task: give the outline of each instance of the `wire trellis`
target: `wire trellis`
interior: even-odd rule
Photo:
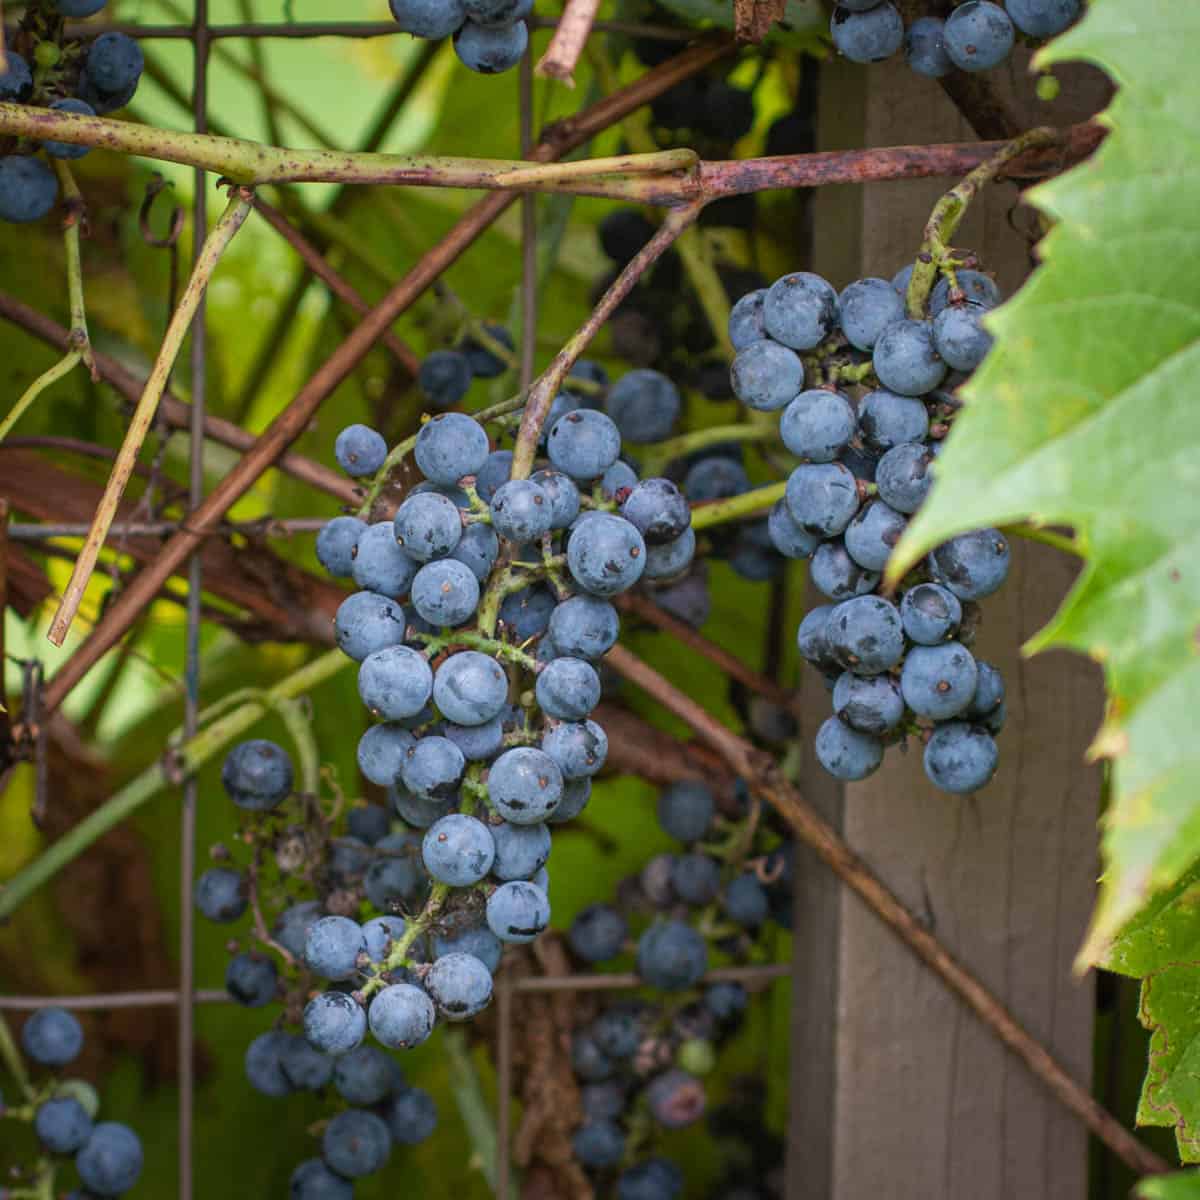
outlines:
[[[192,776],[181,785],[179,988],[53,996],[0,995],[0,1011],[32,1011],[50,1004],[85,1012],[174,1006],[178,1013],[178,1200],[194,1200],[195,1007],[234,1002],[225,989],[197,988],[195,978],[195,934],[192,895],[196,856],[196,780]],[[208,132],[208,70],[212,42],[222,39],[370,38],[402,35],[394,23],[358,22],[251,22],[209,26],[207,0],[196,0],[191,24],[153,25],[122,23],[66,25],[66,36],[86,40],[108,31],[121,31],[141,39],[190,40],[193,44],[192,124],[196,133]],[[630,990],[645,986],[635,973],[619,973],[511,978],[502,965],[496,980],[496,1131],[495,1193],[498,1200],[510,1200],[514,998],[520,994]],[[527,388],[534,375],[537,309],[537,195],[525,192],[520,199],[521,256],[519,374],[521,388]],[[204,499],[203,446],[206,434],[207,326],[203,299],[191,327],[188,508],[193,512]],[[188,562],[188,594],[185,631],[184,734],[190,738],[198,731],[200,673],[199,642],[202,582],[200,553],[194,551]],[[517,73],[521,157],[527,157],[535,142],[532,57],[526,54]],[[787,962],[713,969],[701,982],[733,981],[764,986],[791,974]],[[684,44],[695,37],[689,30],[633,22],[595,21],[594,30]],[[87,524],[13,524],[5,532],[15,542],[34,542],[87,535]],[[199,253],[208,222],[205,171],[196,168],[192,209],[194,257]],[[187,521],[114,522],[107,538],[170,535]],[[268,533],[311,532],[324,524],[324,517],[251,522],[242,529]],[[46,738],[36,739],[34,757],[39,780],[46,774]],[[555,20],[531,16],[530,28],[554,28]]]

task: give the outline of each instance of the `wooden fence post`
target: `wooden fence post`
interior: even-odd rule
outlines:
[[[960,799],[937,793],[925,779],[918,747],[890,753],[879,773],[862,783],[838,787],[812,761],[811,738],[831,709],[825,686],[808,671],[803,686],[807,756],[803,787],[897,893],[1085,1083],[1091,1076],[1094,982],[1072,978],[1071,967],[1094,896],[1100,771],[1084,764],[1084,752],[1101,719],[1100,673],[1080,658],[1056,653],[1022,661],[1018,647],[1048,619],[1073,579],[1077,564],[1044,546],[1018,542],[1005,589],[984,602],[984,623],[975,651],[1001,668],[1008,688],[1008,724],[1000,737],[1001,765],[994,782],[978,795]],[[807,854],[798,859],[788,1200],[1082,1200],[1087,1190],[1086,1133],[892,935]],[[974,134],[935,82],[914,75],[900,60],[866,68],[834,61],[822,70],[819,149],[971,139]],[[913,256],[930,208],[950,182],[933,180],[823,189],[815,200],[813,267],[840,288],[862,274],[888,277]],[[1014,291],[1031,267],[1031,210],[1014,211],[1016,188],[1001,184],[974,204],[955,243],[976,250],[1007,293]],[[1078,121],[1103,105],[1105,84],[1093,71],[1063,72],[1063,94],[1053,105],[1035,101],[1025,53],[1017,53],[1001,86],[1027,125]]]

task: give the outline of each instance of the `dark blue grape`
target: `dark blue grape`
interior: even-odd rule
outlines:
[[[489,828],[476,818],[459,813],[451,813],[435,822],[426,832],[422,846],[423,861],[426,869],[435,880],[460,888],[470,886],[484,878],[491,869],[495,853],[495,845]]]
[[[504,707],[507,698],[508,680],[503,669],[497,661],[477,651],[463,651],[448,658],[439,666],[434,678],[433,699],[443,716],[460,725],[481,725],[497,717]]]
[[[755,929],[766,920],[769,914],[769,899],[763,886],[753,874],[742,874],[733,879],[726,888],[723,900],[725,910],[732,921],[746,928]]]
[[[371,861],[370,847],[359,839],[354,837],[337,837],[330,842],[330,851],[327,864],[331,880],[340,886],[352,886],[361,879]]]
[[[486,27],[468,21],[453,36],[455,52],[466,67],[479,73],[490,74],[506,71],[517,65],[525,53],[528,43],[528,31],[524,22],[519,21],[511,25],[497,28]]]
[[[913,71],[928,78],[941,78],[953,70],[953,64],[946,50],[944,35],[945,21],[935,17],[922,17],[912,22],[905,35],[904,48],[906,62]]]
[[[571,1063],[573,1072],[577,1078],[591,1082],[601,1082],[611,1077],[615,1068],[611,1059],[600,1047],[588,1030],[575,1033],[572,1039],[571,1050]]]
[[[748,1004],[748,996],[744,987],[739,983],[732,981],[719,981],[706,988],[704,996],[704,1005],[716,1020],[723,1024],[730,1022],[741,1016]]]
[[[825,537],[832,537],[842,532],[857,512],[860,504],[857,482],[851,472],[841,463],[832,462],[817,464],[803,464],[791,472],[786,485],[785,498],[790,515],[805,531]]]
[[[432,695],[432,672],[426,659],[411,648],[403,646],[388,646],[369,655],[359,667],[358,686],[360,697],[372,715],[391,721],[400,720],[420,713]]]
[[[575,596],[556,606],[549,618],[548,632],[559,654],[592,660],[601,657],[615,644],[619,631],[619,620],[616,611],[608,601],[592,596]]]
[[[407,825],[420,829],[427,828],[456,807],[459,799],[457,791],[446,797],[430,798],[414,795],[407,790],[401,781],[392,789],[390,797],[394,811]],[[370,871],[364,885],[369,887],[371,883]]]
[[[882,572],[894,548],[906,528],[907,518],[880,500],[874,500],[867,504],[857,515],[845,531],[844,542],[847,553],[861,566],[872,571]]]
[[[987,717],[1003,705],[1005,698],[1005,687],[1001,673],[994,665],[977,659],[977,668],[978,674],[976,690],[970,704],[966,710],[966,715],[971,718],[977,720]]]
[[[892,324],[881,334],[874,348],[872,360],[876,375],[885,389],[903,396],[920,396],[938,387],[946,375],[946,365],[938,355],[934,346],[930,322],[906,319]]]
[[[287,1095],[292,1091],[292,1086],[282,1068],[282,1055],[290,1036],[280,1031],[269,1031],[254,1038],[248,1045],[244,1059],[244,1069],[247,1080],[255,1090],[264,1095],[275,1098]]]
[[[477,957],[468,953],[453,952],[436,958],[424,980],[424,985],[440,1013],[451,1021],[467,1020],[481,1012],[490,1002],[493,988],[491,972]]]
[[[775,411],[785,408],[800,393],[804,385],[805,373],[804,366],[797,352],[768,338],[748,344],[737,352],[730,371],[732,389],[737,398],[749,408],[759,411]]]
[[[884,0],[866,11],[856,11],[841,3],[834,9],[830,26],[832,39],[837,50],[851,61],[863,64],[881,62],[892,56],[902,45],[904,34],[903,20],[894,5]]]
[[[951,592],[937,583],[922,583],[908,590],[901,599],[900,614],[905,633],[911,641],[923,645],[936,645],[951,638],[957,630],[962,618],[962,609],[959,599]]]
[[[574,481],[562,472],[543,468],[532,475],[531,480],[540,487],[549,505],[551,529],[565,529],[576,519],[580,510],[580,492]]]
[[[6,66],[0,74],[0,101],[11,102],[22,102],[28,99],[33,87],[33,74],[26,59],[11,49],[6,49]]]
[[[971,372],[981,364],[991,347],[993,339],[990,333],[983,327],[982,320],[985,310],[974,304],[969,302],[958,305],[949,305],[940,312],[934,320],[933,326],[935,347],[938,353],[952,369],[965,372]]]
[[[935,549],[927,558],[930,573],[961,600],[978,600],[995,592],[1007,578],[1011,556],[1007,540],[997,528],[986,528],[957,536]]]
[[[818,760],[827,772],[835,778],[844,781],[857,781],[865,778],[874,772],[882,761],[884,746],[878,738],[855,730],[836,716],[827,719],[819,728],[815,742],[815,750]]]
[[[836,459],[849,443],[857,431],[857,420],[849,401],[839,393],[822,389],[810,389],[797,395],[786,408],[780,419],[780,435],[788,449],[794,454],[813,463],[829,463]]]
[[[587,778],[576,780],[564,781],[563,795],[559,805],[547,820],[552,824],[560,824],[572,820],[582,812],[589,802],[591,793],[591,781]]]
[[[418,388],[433,407],[445,410],[460,402],[467,394],[473,377],[467,356],[460,351],[443,349],[431,352],[422,362],[417,377]]]
[[[500,536],[517,543],[534,541],[550,530],[553,514],[549,499],[539,485],[528,479],[507,481],[494,492],[490,506],[493,527]]]
[[[585,1084],[580,1090],[580,1099],[585,1121],[600,1121],[617,1119],[624,1112],[628,1102],[625,1085],[620,1080],[607,1080]]]
[[[700,1119],[706,1109],[706,1096],[702,1082],[694,1076],[678,1068],[672,1068],[655,1077],[646,1089],[646,1097],[651,1113],[660,1124],[669,1129],[682,1129]]]
[[[1005,10],[989,0],[970,0],[953,11],[947,19],[944,31],[945,52],[955,65],[968,72],[984,71],[1000,65],[1010,55],[1015,39],[1013,24]]]
[[[691,521],[690,506],[674,483],[664,478],[652,478],[636,483],[621,506],[621,515],[637,528],[648,546],[660,545],[677,539],[688,527]]]
[[[397,853],[386,852],[372,864],[364,877],[363,889],[370,903],[376,908],[386,911],[397,903],[413,905],[423,898],[428,888],[428,880],[416,854],[396,847]],[[443,815],[453,801],[444,802],[430,815],[426,823],[430,824]],[[397,806],[398,814],[407,821],[406,810]],[[379,844],[389,843],[395,835],[391,835]],[[419,822],[409,821],[415,825]]]
[[[368,845],[373,845],[388,834],[391,822],[386,809],[379,805],[369,803],[361,807],[351,808],[348,817],[348,826],[351,836],[359,839]],[[381,786],[389,786],[393,781],[393,777]],[[362,741],[360,740],[359,749],[361,754]]]
[[[451,954],[465,954],[473,956],[483,963],[489,972],[494,973],[498,967],[502,956],[502,945],[492,932],[484,926],[477,926],[458,932],[435,936],[433,945],[435,959]]]
[[[838,679],[833,689],[833,706],[835,714],[846,724],[859,732],[880,736],[890,732],[898,726],[904,715],[904,704],[898,682],[888,673],[866,677],[846,670]]]
[[[359,768],[367,779],[381,787],[390,787],[397,781],[408,751],[415,742],[414,735],[397,724],[386,723],[370,727],[362,736],[357,746],[357,761]]]
[[[599,676],[591,665],[582,659],[559,657],[551,660],[538,675],[535,688],[537,702],[547,716],[570,721],[583,720],[599,702],[601,693]]]
[[[860,404],[858,421],[864,446],[873,453],[881,455],[899,444],[923,441],[928,431],[928,414],[924,404],[918,399],[881,389],[869,393]]]
[[[793,350],[812,350],[834,330],[837,320],[837,294],[830,284],[819,276],[806,271],[786,275],[775,281],[768,290],[763,302],[763,322],[768,335]]]
[[[793,519],[785,501],[781,499],[772,507],[767,520],[767,530],[771,543],[777,552],[785,557],[798,559],[810,557],[820,543],[819,536],[807,532]]]
[[[488,578],[499,552],[498,536],[489,524],[478,522],[469,525],[464,529],[461,538],[449,557],[466,565],[481,584]]]
[[[320,1159],[314,1158],[301,1162],[292,1173],[289,1182],[289,1200],[353,1200],[354,1192],[352,1183],[333,1172]]]
[[[442,736],[426,736],[419,739],[409,752],[401,773],[402,782],[407,790],[414,795],[427,800],[449,799],[456,794],[465,769],[465,758],[456,745]]]
[[[979,725],[961,721],[953,721],[936,726],[925,748],[923,762],[927,776],[938,789],[956,794],[965,794],[979,790],[988,783],[994,774],[998,763],[998,750],[991,734]]]
[[[367,528],[367,524],[355,517],[341,516],[334,518],[319,531],[316,540],[315,552],[319,562],[331,575],[341,578],[351,577],[353,571],[356,547],[360,538]]]
[[[959,642],[951,641],[935,646],[914,646],[907,654],[901,676],[901,687],[906,704],[917,715],[943,721],[956,716],[968,707],[976,690],[978,674],[974,658]]]
[[[428,1139],[435,1130],[437,1123],[437,1111],[432,1097],[422,1089],[413,1087],[397,1092],[388,1103],[385,1114],[392,1137],[400,1145],[416,1145]]]
[[[571,536],[567,549],[567,562],[571,575],[583,589],[594,595],[605,597],[627,590],[637,582],[646,566],[646,546],[636,527],[621,517],[605,513],[597,513],[577,526]]]
[[[448,556],[456,547],[462,535],[463,526],[459,511],[452,500],[436,492],[413,493],[401,504],[394,519],[395,538],[410,557],[422,563]]]
[[[93,87],[110,96],[122,94],[138,83],[144,67],[144,57],[140,45],[133,39],[120,32],[103,33],[92,43],[87,55],[86,66],[88,79]]]
[[[810,560],[810,577],[814,585],[822,594],[835,601],[843,600],[873,591],[879,582],[880,574],[862,569],[849,555],[840,541],[822,542]]]
[[[209,920],[220,923],[230,923],[242,916],[248,905],[248,888],[246,879],[241,872],[223,867],[215,867],[207,870],[195,881],[194,897],[197,908]]]
[[[550,431],[547,441],[548,452],[552,465],[579,483],[589,482],[600,477],[617,459],[620,451],[621,435],[615,423],[604,413],[586,409],[570,413],[558,420]]]
[[[280,1066],[291,1087],[296,1090],[318,1091],[328,1084],[333,1074],[334,1060],[313,1048],[303,1037],[289,1035],[280,1052]]]
[[[515,824],[506,821],[490,826],[495,845],[495,857],[491,869],[494,876],[501,881],[530,880],[543,868],[549,857],[551,848],[551,836],[546,824]]]
[[[386,596],[395,597],[407,594],[419,564],[410,557],[397,541],[394,524],[390,519],[370,524],[362,533],[355,548],[352,576],[360,589]]]
[[[375,1173],[385,1166],[390,1155],[392,1142],[387,1124],[377,1114],[357,1109],[349,1109],[335,1115],[326,1127],[322,1139],[322,1154],[327,1164],[340,1175],[353,1179]]]
[[[720,866],[715,860],[702,853],[689,853],[676,856],[672,863],[671,882],[676,895],[687,904],[701,906],[715,899],[720,887]]]
[[[636,470],[628,463],[619,459],[606,470],[600,481],[600,488],[603,498],[621,504],[639,481]]]
[[[488,379],[497,378],[509,368],[506,358],[483,345],[474,335],[468,335],[463,341],[460,348],[468,357],[474,375],[479,378]],[[511,334],[504,326],[492,322],[484,322],[482,328],[487,335],[506,350],[510,357],[516,345]]]
[[[1006,9],[1014,25],[1025,34],[1038,38],[1049,38],[1061,33],[1077,18],[1082,8],[1082,0],[1006,0]]]
[[[501,719],[497,717],[482,724],[467,726],[447,722],[443,728],[443,735],[458,747],[468,761],[486,761],[495,757],[503,747],[504,732]]]
[[[82,1183],[87,1188],[104,1196],[116,1196],[128,1191],[137,1183],[143,1168],[144,1157],[141,1142],[132,1129],[118,1122],[102,1122],[95,1125],[88,1140],[75,1156],[75,1165]]]
[[[331,991],[318,994],[306,1006],[303,1013],[303,1034],[313,1046],[325,1053],[335,1055],[346,1053],[361,1043],[366,1029],[366,1017],[361,1006],[346,992]]]
[[[520,944],[531,942],[550,922],[550,905],[545,893],[531,883],[520,881],[505,882],[489,897],[486,906],[486,917],[490,929],[501,942]]]
[[[747,491],[751,485],[743,465],[734,458],[716,455],[698,460],[688,470],[682,486],[683,493],[694,503],[698,503],[731,497]]]
[[[608,1120],[590,1120],[583,1123],[572,1135],[571,1144],[576,1158],[584,1167],[599,1170],[617,1166],[623,1157],[625,1148],[625,1134],[615,1122]]]
[[[372,591],[361,591],[350,595],[339,605],[334,622],[335,639],[340,649],[355,661],[361,662],[375,652],[403,643],[406,631],[405,613],[400,603]]]
[[[678,389],[668,377],[653,369],[639,369],[627,373],[610,388],[604,403],[605,410],[617,427],[623,439],[636,443],[651,443],[661,441],[669,437],[680,415],[682,402]]]
[[[476,475],[476,492],[482,500],[489,503],[498,487],[510,478],[513,453],[507,450],[498,450],[489,454],[483,466]]]
[[[490,802],[504,819],[516,824],[537,824],[551,815],[561,800],[563,780],[559,766],[544,752],[532,747],[515,747],[502,754],[490,768],[487,783]]]
[[[282,802],[291,792],[293,784],[293,769],[290,759],[284,750],[273,742],[263,739],[251,739],[234,747],[223,762],[221,779],[226,791],[236,806],[251,811],[269,811]]]
[[[466,476],[474,476],[484,465],[488,456],[488,438],[482,426],[469,415],[451,412],[437,415],[423,425],[416,438],[414,457],[418,467],[429,481],[450,487]]]
[[[330,980],[341,980],[353,977],[358,971],[358,956],[367,952],[362,929],[357,922],[342,916],[325,916],[312,924],[307,931],[304,955],[305,964],[318,975]]]
[[[343,429],[336,438],[334,451],[335,459],[342,470],[352,477],[363,477],[375,474],[382,466],[388,453],[385,439],[375,430],[362,424],[353,424]]]
[[[546,731],[542,739],[542,749],[558,766],[565,780],[594,776],[602,768],[607,756],[607,738],[602,728],[593,720],[557,722]]]
[[[707,970],[708,962],[707,946],[702,936],[684,922],[673,920],[656,922],[642,934],[637,946],[637,969],[640,976],[650,986],[669,991],[683,990],[695,985]]]
[[[870,351],[885,328],[894,322],[903,319],[905,315],[904,301],[890,282],[879,278],[871,277],[858,280],[848,285],[840,294],[838,302],[840,326],[848,341],[859,350]]]
[[[740,351],[752,343],[767,336],[763,318],[763,305],[768,289],[762,288],[743,295],[732,307],[728,322],[728,335],[735,351]]]
[[[68,160],[74,160],[84,157],[89,151],[91,147],[55,140],[48,140],[42,144],[46,153],[53,157]],[[54,100],[49,106],[52,111],[72,113],[77,115],[96,116],[94,108],[83,100],[71,97]],[[0,77],[0,93],[3,89],[3,77]],[[10,62],[14,56],[9,53]]]
[[[415,36],[432,40],[439,40],[455,33],[466,19],[465,3],[461,0],[388,0],[391,14],[402,30]]]
[[[226,990],[236,1002],[247,1007],[262,1007],[274,1000],[277,990],[277,970],[273,959],[263,957],[250,953],[242,953],[230,960],[226,970],[225,981]]]
[[[517,642],[524,642],[545,632],[552,621],[556,608],[556,600],[553,593],[542,584],[534,584],[506,597],[500,607],[500,620]]]
[[[408,983],[396,983],[383,988],[371,1001],[368,1018],[372,1034],[382,1044],[392,1049],[410,1049],[425,1041],[433,1030],[436,1018],[433,1002],[421,988]]]
[[[708,831],[715,813],[715,798],[709,786],[698,780],[683,780],[670,785],[660,792],[657,802],[657,815],[660,826],[672,837],[683,842],[691,842],[701,840]]]
[[[797,636],[797,645],[802,657],[811,664],[823,670],[831,668],[835,663],[829,641],[829,620],[836,606],[827,604],[818,606],[808,611],[798,627]]]
[[[57,198],[58,186],[54,172],[41,160],[30,156],[8,155],[0,159],[0,220],[16,223],[25,223],[38,220],[49,212]]]
[[[404,919],[395,915],[383,915],[371,919],[363,924],[362,931],[367,957],[371,962],[379,963],[384,961],[393,943],[403,936],[406,926]]]
[[[86,1143],[92,1132],[92,1120],[79,1102],[74,1097],[51,1097],[37,1106],[34,1116],[34,1131],[43,1148],[51,1154],[72,1154]]]
[[[575,918],[568,932],[567,939],[572,951],[587,963],[598,963],[614,958],[620,954],[628,934],[628,927],[624,917],[610,905],[597,903],[584,908]]]
[[[875,480],[880,497],[892,508],[902,513],[911,514],[917,510],[931,487],[933,479],[930,469],[934,456],[928,447],[916,441],[899,445],[888,451],[879,461]]]

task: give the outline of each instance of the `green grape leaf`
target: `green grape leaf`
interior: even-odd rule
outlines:
[[[1138,1200],[1200,1200],[1200,1172],[1188,1171],[1148,1178],[1140,1183],[1135,1193]]]
[[[1120,87],[1103,120],[1112,132],[1092,160],[1032,190],[1030,200],[1055,223],[1039,247],[1042,263],[1015,297],[988,318],[996,346],[964,390],[967,403],[938,463],[938,482],[895,552],[889,574],[896,579],[930,549],[961,531],[1022,521],[1071,526],[1086,561],[1081,577],[1049,625],[1030,641],[1027,652],[1060,645],[1088,654],[1104,666],[1111,703],[1092,753],[1112,761],[1113,799],[1103,830],[1104,878],[1080,965],[1097,961],[1120,929],[1155,895],[1178,881],[1200,855],[1200,741],[1194,732],[1200,702],[1200,535],[1195,498],[1200,472],[1200,410],[1191,393],[1200,363],[1200,206],[1187,200],[1200,185],[1200,79],[1179,47],[1200,34],[1200,8],[1158,0],[1094,0],[1082,22],[1040,52],[1036,66],[1086,59],[1105,70]]]

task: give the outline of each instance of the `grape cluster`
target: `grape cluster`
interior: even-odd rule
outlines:
[[[84,1200],[90,1196],[117,1197],[133,1188],[142,1173],[144,1157],[141,1142],[135,1132],[122,1122],[98,1121],[100,1103],[95,1089],[83,1079],[59,1079],[52,1077],[36,1085],[28,1106],[6,1106],[0,1096],[0,1117],[29,1120],[43,1152],[53,1164],[71,1157],[82,1187],[70,1193],[68,1200]],[[84,1046],[84,1032],[76,1017],[60,1007],[44,1007],[33,1012],[21,1029],[20,1046],[30,1062],[56,1073],[76,1059]]]
[[[528,30],[525,22],[533,7],[532,0],[388,0],[393,17],[403,31],[423,39],[436,40],[452,37],[455,51],[461,63],[477,73],[492,74],[509,70],[520,62],[528,47]]]
[[[718,814],[715,794],[703,781],[684,780],[662,790],[656,809],[661,827],[682,845],[681,852],[657,854],[619,890],[616,905],[596,903],[579,912],[566,937],[573,955],[588,967],[610,962],[627,950],[631,920],[648,919],[634,950],[637,973],[648,987],[667,995],[614,1002],[576,1031],[571,1044],[571,1067],[580,1086],[582,1120],[572,1139],[579,1163],[602,1179],[616,1171],[615,1195],[636,1200],[673,1200],[683,1192],[683,1172],[664,1158],[641,1156],[656,1130],[677,1130],[700,1120],[709,1106],[704,1078],[714,1069],[720,1048],[738,1031],[751,997],[744,986],[734,981],[702,983],[710,963],[710,946],[736,961],[748,961],[771,920],[790,925],[792,847],[786,841],[768,852],[755,852],[765,835],[743,800],[737,820]]]
[[[1082,9],[1082,0],[1005,0],[1004,5],[987,0],[969,0],[956,6],[945,20],[933,15],[917,18],[906,28],[899,9],[889,0],[840,0],[831,16],[830,33],[836,49],[850,61],[867,64],[886,60],[902,48],[907,64],[916,73],[931,78],[942,78],[957,69],[969,72],[987,71],[1006,62],[1019,34],[1039,41],[1059,34],[1075,21]]]
[[[751,409],[780,412],[780,434],[787,449],[800,460],[768,520],[769,537],[781,555],[809,559],[812,584],[830,601],[808,612],[797,633],[801,655],[823,673],[832,691],[834,714],[818,730],[815,753],[825,769],[840,780],[861,780],[879,767],[886,744],[914,733],[925,737],[925,773],[938,788],[953,793],[973,792],[991,780],[998,758],[994,737],[1004,722],[1004,686],[998,671],[969,652],[978,618],[976,602],[1000,588],[1009,569],[1009,547],[1001,531],[987,528],[959,536],[932,551],[922,568],[906,577],[895,600],[877,593],[890,554],[932,483],[934,459],[959,403],[945,387],[980,364],[991,343],[981,319],[1001,298],[992,278],[972,268],[946,272],[932,289],[920,319],[906,315],[911,266],[892,279],[860,278],[838,294],[826,280],[807,272],[792,273],[739,300],[730,314],[730,336],[738,352],[730,372],[736,394]],[[838,384],[853,381],[858,396]]]
[[[51,14],[29,9],[13,46],[8,47],[5,69],[0,73],[0,101],[22,103],[85,116],[105,115],[128,105],[136,90],[145,64],[139,43],[121,32],[106,32],[87,44],[77,42],[60,45],[50,34],[62,17],[77,18],[95,15],[103,9],[105,0],[56,0]],[[58,197],[58,182],[53,166],[38,155],[36,143],[27,150],[0,156],[0,220],[21,224],[38,220],[49,212]],[[88,153],[88,147],[48,139],[39,148],[49,159],[74,160]]]

